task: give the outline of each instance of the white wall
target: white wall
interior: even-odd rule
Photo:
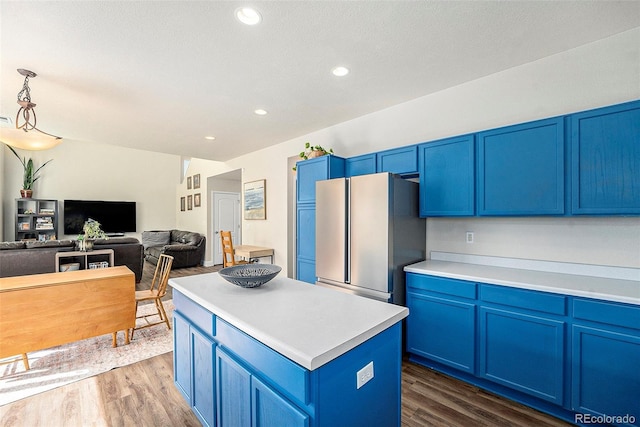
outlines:
[[[234,184],[230,182],[218,181],[214,181],[212,177],[228,174],[232,169],[226,163],[193,158],[189,164],[186,175],[192,177],[196,174],[200,174],[201,186],[199,189],[187,189],[187,178],[179,185],[176,199],[177,201],[176,209],[177,213],[175,228],[182,230],[192,231],[200,233],[206,236],[207,240],[205,256],[205,265],[212,265],[213,257],[211,248],[215,238],[212,231],[210,221],[211,215],[210,206],[211,202],[210,197],[211,193],[214,189],[221,190],[221,186],[226,189],[231,188],[239,192],[241,185],[239,181]],[[201,201],[201,206],[196,208],[195,205],[192,210],[180,211],[180,197],[186,197],[200,193]]]
[[[299,152],[306,141],[334,149],[337,155],[345,157],[513,124],[624,102],[640,98],[640,28],[612,37],[405,103],[284,142],[277,146],[228,161],[231,167],[244,169],[243,180],[266,179],[268,200],[267,221],[243,221],[243,241],[276,248],[276,263],[287,269],[287,207],[285,190],[288,176],[287,157]],[[640,267],[640,221],[636,218],[476,218],[453,220],[428,219],[426,249],[490,255],[633,267]],[[475,231],[477,243],[472,245],[462,244],[462,231]]]
[[[173,228],[176,222],[176,204],[175,197],[180,180],[180,156],[156,153],[119,147],[111,145],[66,140],[51,150],[30,152],[23,150],[17,150],[21,156],[32,157],[37,167],[50,159],[54,160],[41,170],[41,177],[34,186],[34,198],[56,199],[61,202],[66,199],[137,201],[137,233],[127,233],[138,238],[143,230]],[[15,235],[14,228],[14,199],[19,196],[19,191],[22,186],[22,165],[2,143],[4,173],[0,174],[3,178],[3,224],[5,240],[13,240]],[[62,216],[60,216],[58,238],[76,238],[62,235]]]

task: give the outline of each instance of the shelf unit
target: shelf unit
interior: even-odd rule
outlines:
[[[20,198],[16,200],[15,233],[15,240],[19,241],[38,240],[42,241],[47,240],[56,240],[58,235],[58,200]]]

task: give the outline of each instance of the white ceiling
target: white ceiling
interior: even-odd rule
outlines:
[[[0,1],[0,116],[16,117],[16,96],[24,81],[15,69],[26,67],[39,75],[29,81],[40,128],[69,140],[89,141],[222,161],[459,84],[545,57],[640,26],[640,1],[135,1]],[[249,28],[233,17],[236,7],[254,5],[264,17],[261,24]],[[339,79],[329,72],[335,65],[345,65],[353,72]],[[253,114],[256,107],[269,111],[265,117]],[[205,135],[215,135],[216,141],[204,140]]]

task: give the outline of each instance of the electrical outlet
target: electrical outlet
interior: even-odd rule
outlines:
[[[357,378],[357,389],[361,388],[364,385],[374,377],[374,368],[373,361],[372,361],[356,373]]]
[[[474,243],[474,233],[472,232],[466,232],[466,242],[467,244],[471,244]]]

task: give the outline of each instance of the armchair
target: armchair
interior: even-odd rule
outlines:
[[[145,260],[157,265],[159,257],[163,254],[174,257],[172,268],[180,268],[197,266],[203,264],[204,260],[206,245],[206,237],[198,233],[179,230],[156,230],[142,232],[142,243],[144,247]]]

